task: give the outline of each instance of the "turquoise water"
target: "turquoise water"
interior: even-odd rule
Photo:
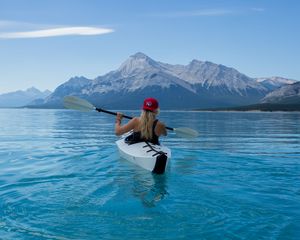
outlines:
[[[196,139],[181,139],[172,134],[163,139],[163,143],[172,149],[172,159],[169,167],[164,175],[155,175],[119,158],[114,142],[118,139],[113,132],[114,118],[109,115],[60,110],[0,109],[0,239],[300,239],[300,113],[256,113],[162,112],[160,118],[172,127],[189,127],[197,130],[202,134]],[[126,114],[138,114],[128,110]]]

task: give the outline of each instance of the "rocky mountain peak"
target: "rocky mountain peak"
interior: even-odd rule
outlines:
[[[32,88],[29,88],[25,91],[28,93],[34,94],[38,94],[42,92],[41,91],[34,87],[30,87]]]
[[[138,52],[130,56],[131,58],[140,59],[152,59],[150,57],[145,54],[141,52]]]
[[[82,76],[76,76],[71,78],[64,84],[69,85],[73,85],[84,86],[90,82],[91,80],[86,78]]]
[[[140,52],[137,53],[131,56],[120,66],[118,70],[124,78],[131,75],[134,75],[142,71],[150,71],[155,69],[159,69],[161,67],[160,64],[146,55]]]
[[[188,64],[191,66],[199,66],[197,65],[202,64],[205,62],[195,59],[194,59]]]

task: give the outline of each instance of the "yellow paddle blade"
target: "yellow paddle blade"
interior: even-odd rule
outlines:
[[[85,100],[78,97],[72,96],[67,96],[65,97],[64,98],[64,105],[66,108],[71,109],[82,111],[91,111],[95,109],[95,107],[89,102]]]
[[[184,127],[180,128],[174,128],[174,132],[180,137],[187,138],[195,138],[199,136],[199,133],[195,130],[190,128]]]

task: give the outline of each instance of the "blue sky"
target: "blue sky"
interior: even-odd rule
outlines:
[[[0,93],[24,89],[34,86],[42,90],[48,89],[52,90],[60,84],[75,76],[84,76],[91,79],[115,69],[131,55],[137,52],[143,52],[152,58],[163,62],[183,64],[187,64],[193,59],[213,62],[235,68],[241,72],[251,77],[280,76],[300,80],[300,1],[294,0],[230,0],[226,1],[206,0],[112,0],[106,1],[94,0],[0,0]]]

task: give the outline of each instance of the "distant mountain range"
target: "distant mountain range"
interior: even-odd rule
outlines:
[[[19,91],[0,95],[0,107],[17,107],[22,106],[42,108],[63,108],[63,97],[67,95],[75,95],[86,99],[90,101],[95,105],[110,109],[139,109],[144,98],[150,96],[159,99],[161,109],[195,109],[229,107],[238,106],[277,101],[279,94],[281,100],[288,94],[290,95],[298,91],[291,91],[299,82],[289,79],[279,77],[261,78],[252,78],[245,75],[232,68],[226,66],[205,61],[193,60],[188,65],[174,65],[160,62],[154,60],[142,53],[136,53],[128,58],[119,68],[95,79],[90,79],[83,77],[74,77],[57,87],[52,94],[48,91],[42,92],[34,88],[31,88],[25,91]],[[290,101],[298,100],[298,98],[289,97]],[[289,88],[289,93],[284,90]]]
[[[20,90],[19,91],[11,92],[3,94],[0,94],[0,107],[20,107],[31,104],[31,102],[37,99],[41,99],[41,100],[50,95],[52,93],[48,90],[44,91],[43,92],[33,87],[30,88],[24,91]]]
[[[203,109],[201,110],[226,111],[281,111],[300,111],[300,82],[295,82],[295,83],[283,86],[273,91],[268,94],[258,103],[244,106],[219,108]]]
[[[136,53],[128,58],[119,68],[95,79],[90,79],[83,77],[74,77],[56,88],[54,92],[44,99],[32,102],[30,107],[57,108],[63,107],[62,100],[65,95],[74,95],[87,99],[97,106],[110,109],[139,109],[144,98],[149,96],[159,98],[161,109],[187,109],[240,106],[258,103],[269,93],[283,86],[297,82],[294,80],[278,77],[262,78],[251,78],[243,74],[232,68],[226,66],[205,61],[193,60],[187,65],[173,65],[156,61],[142,53]]]

